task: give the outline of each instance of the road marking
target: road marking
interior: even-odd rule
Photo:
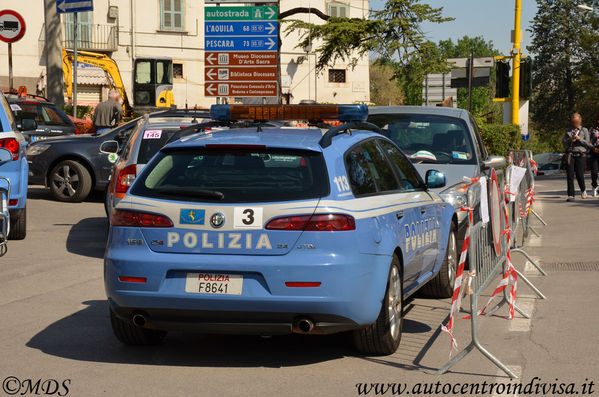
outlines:
[[[542,274],[538,271],[538,270],[531,262],[527,260],[524,267],[524,275],[529,276],[538,276]],[[540,263],[540,258],[536,257],[533,256],[532,259],[538,264],[542,267]]]
[[[535,300],[531,299],[523,299],[520,297],[516,300],[516,304],[520,309],[531,317],[531,319],[524,318],[517,312],[515,312],[514,320],[510,320],[509,331],[514,332],[530,332],[532,325],[532,318],[534,313],[535,307]]]

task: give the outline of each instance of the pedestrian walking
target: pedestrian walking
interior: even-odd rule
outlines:
[[[589,156],[590,156],[589,166],[591,173],[592,189],[592,193],[593,197],[597,197],[599,194],[598,180],[599,168],[599,117],[596,121],[595,126],[591,129],[590,134],[590,139],[591,147]]]
[[[109,95],[107,100],[97,105],[94,112],[93,123],[96,130],[96,134],[100,134],[109,130],[117,126],[121,121],[123,113],[122,107],[119,102],[120,96],[116,90],[110,90]]]
[[[565,152],[567,168],[567,201],[574,201],[575,197],[574,178],[576,177],[581,193],[581,198],[585,199],[587,195],[584,176],[586,165],[586,156],[587,152],[591,147],[590,139],[588,130],[582,126],[582,119],[579,113],[574,113],[571,118],[571,128],[565,132],[562,142],[566,148]]]

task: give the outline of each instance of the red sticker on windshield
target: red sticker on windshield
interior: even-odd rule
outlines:
[[[144,131],[143,139],[159,139],[161,138],[162,130],[148,130]]]

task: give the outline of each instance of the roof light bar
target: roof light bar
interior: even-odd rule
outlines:
[[[265,121],[305,120],[314,121],[330,120],[349,121],[366,121],[368,114],[368,109],[366,105],[361,104],[359,105],[212,105],[210,112],[210,117],[215,120],[220,121],[235,121],[242,120]]]

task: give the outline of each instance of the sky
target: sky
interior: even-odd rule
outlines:
[[[507,56],[512,46],[510,37],[514,24],[515,0],[421,0],[435,8],[443,7],[443,16],[452,17],[456,20],[440,24],[426,24],[422,26],[427,38],[435,42],[452,38],[454,42],[465,35],[472,36],[482,36],[487,40],[493,41],[494,47]],[[522,0],[522,7],[523,53],[527,53],[525,46],[530,43],[530,33],[525,30],[530,27],[536,11],[536,0]],[[383,1],[375,0],[370,5],[375,7]]]

